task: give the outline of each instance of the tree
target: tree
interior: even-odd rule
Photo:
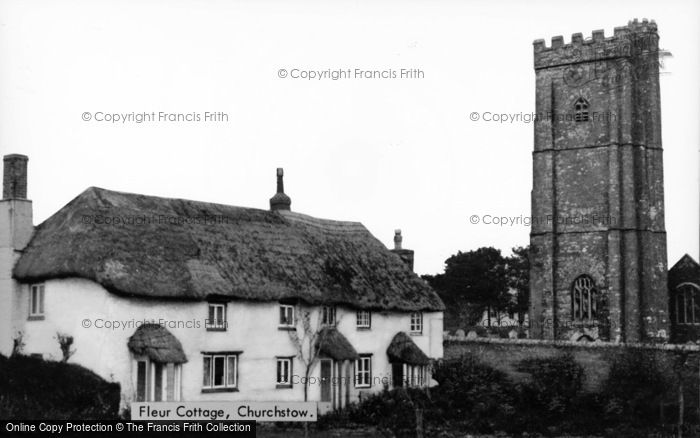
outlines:
[[[483,247],[476,250],[467,252],[459,252],[446,260],[444,273],[433,276],[422,276],[426,281],[434,288],[446,304],[447,310],[446,319],[450,318],[460,325],[474,325],[485,309],[490,326],[490,309],[507,310],[510,300],[506,271],[506,261],[499,250],[492,247]]]
[[[319,312],[315,321],[312,321],[312,311],[299,305],[295,307],[294,313],[296,320],[294,321],[295,329],[288,332],[293,343],[297,351],[297,357],[303,366],[304,378],[303,382],[304,388],[304,402],[308,401],[309,377],[319,359],[323,342],[323,338],[327,332],[323,330],[323,326],[320,319],[321,315]],[[304,430],[305,438],[309,436],[308,422],[304,422]]]
[[[524,315],[529,311],[529,272],[530,268],[529,257],[529,245],[524,247],[519,246],[512,248],[513,255],[506,257],[506,271],[508,287],[516,292],[515,301],[510,304],[509,310],[518,313],[519,323],[523,325],[524,319]]]

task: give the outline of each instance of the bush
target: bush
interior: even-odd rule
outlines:
[[[673,389],[672,376],[666,376],[654,355],[640,350],[627,350],[616,355],[613,359],[607,380],[603,386],[602,400],[605,418],[610,422],[618,422],[621,418],[637,425],[649,425],[657,420],[660,404],[669,388]]]
[[[529,381],[519,386],[519,403],[521,416],[519,422],[523,428],[530,430],[541,430],[549,428],[568,430],[577,429],[578,419],[585,415],[584,406],[591,405],[590,400],[585,400],[582,393],[583,381],[583,368],[576,363],[572,355],[568,353],[563,353],[550,358],[531,358],[523,360],[518,364],[517,369],[522,372],[528,373],[531,377]]]
[[[94,373],[81,366],[59,362],[45,361],[43,359],[19,355],[8,358],[0,355],[0,418],[9,418],[25,420],[38,419],[78,420],[99,419],[117,419],[120,399],[120,387],[118,383],[107,382]]]
[[[506,429],[515,411],[514,403],[515,387],[504,373],[480,362],[470,355],[466,355],[461,358],[438,362],[434,370],[433,377],[440,385],[432,390],[438,412],[445,418],[459,424],[466,430],[485,433]]]

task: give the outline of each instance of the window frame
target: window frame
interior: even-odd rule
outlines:
[[[43,320],[45,317],[45,283],[30,284],[29,291],[28,316],[28,320]],[[35,291],[37,292],[36,297],[35,296]]]
[[[700,325],[700,312],[696,312],[696,307],[700,307],[700,286],[690,282],[686,282],[678,285],[675,289],[674,305],[675,307],[675,323],[679,325],[690,326]],[[682,307],[683,313],[679,312]],[[681,315],[683,315],[683,318],[681,322]],[[680,302],[682,298],[682,305]]]
[[[325,327],[331,327],[336,326],[337,322],[337,310],[336,306],[330,305],[322,305],[321,308],[321,325]]]
[[[280,309],[279,315],[278,328],[282,330],[296,330],[296,314],[295,305],[286,303],[279,303],[279,311]],[[283,323],[282,318],[282,312],[283,308],[285,311],[285,317],[289,316],[290,322]],[[291,315],[287,315],[287,310],[291,311]]]
[[[371,311],[367,310],[358,310],[356,314],[356,328],[360,330],[370,330],[372,323],[372,316]],[[361,322],[361,314],[366,315],[366,321]]]
[[[276,359],[276,389],[285,389],[293,387],[292,379],[293,369],[293,356],[277,356]],[[287,374],[287,381],[280,380],[280,363],[281,364],[288,363]]]
[[[589,101],[582,97],[578,97],[574,103],[574,118],[575,122],[586,122],[590,120],[589,115]]]
[[[360,354],[358,359],[354,360],[354,384],[355,388],[371,388],[372,384],[372,354]],[[359,378],[360,376],[365,376],[367,380]],[[366,369],[362,364],[364,363],[366,364]]]
[[[227,316],[227,303],[221,302],[208,302],[207,311],[207,318],[205,322],[205,326],[207,331],[226,331],[228,327]],[[222,318],[221,322],[216,319],[210,320],[210,315],[212,307],[214,308],[214,317],[216,318],[216,309],[221,307],[222,311]]]
[[[423,335],[423,312],[412,312],[410,315],[410,323],[409,328],[410,334],[415,335]]]
[[[143,402],[174,402],[181,401],[182,391],[182,364],[169,362],[163,363],[154,361],[144,356],[137,356],[134,359],[135,389],[136,387],[135,400]],[[170,388],[169,383],[172,383],[172,400],[168,398],[168,393]],[[139,375],[143,376],[143,382],[139,382]],[[143,365],[142,372],[139,372],[139,365]],[[172,372],[172,382],[169,378]],[[143,394],[138,393],[143,389]]]
[[[203,373],[202,384],[202,393],[217,392],[234,392],[238,391],[239,377],[239,357],[242,352],[227,352],[202,352]],[[223,358],[222,385],[215,385],[216,358]],[[209,361],[208,373],[209,379],[209,384],[207,385],[205,380],[207,375],[204,368],[208,359]],[[234,371],[232,374],[229,369],[231,360],[233,360]],[[234,382],[229,382],[231,377]]]
[[[585,274],[577,276],[572,283],[571,290],[571,316],[573,321],[580,323],[591,323],[596,322],[598,310],[598,289],[595,282],[591,276]]]

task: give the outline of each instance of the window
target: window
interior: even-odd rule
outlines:
[[[575,121],[578,122],[589,121],[588,105],[589,105],[587,101],[581,97],[575,101],[574,107],[575,111],[574,116]]]
[[[37,285],[33,285],[30,287],[29,304],[29,319],[43,319],[44,315],[44,292],[45,288],[43,284],[39,284]]]
[[[675,299],[675,308],[676,322],[679,324],[700,324],[700,287],[694,284],[686,283],[678,286],[676,290]]]
[[[419,365],[413,365],[402,363],[392,363],[392,383],[394,387],[421,387],[426,385],[426,367]]]
[[[357,313],[356,324],[357,328],[362,329],[367,329],[371,328],[371,312],[366,310],[358,310]]]
[[[371,385],[371,355],[361,355],[355,362],[355,387],[360,388],[369,388]]]
[[[591,321],[596,318],[597,308],[597,291],[592,278],[586,275],[582,275],[574,281],[572,291],[572,311],[573,319],[577,321]]]
[[[425,381],[424,377],[425,373],[425,367],[416,365],[406,365],[406,372],[407,386],[412,387],[420,387],[424,386]]]
[[[237,371],[238,353],[203,353],[203,392],[210,391],[227,391],[236,390],[237,386]]]
[[[423,316],[421,312],[415,312],[411,314],[410,327],[410,332],[414,334],[421,334],[423,327]]]
[[[179,401],[181,397],[181,365],[172,363],[160,363],[145,359],[138,359],[136,362],[136,401]]]
[[[277,357],[277,367],[276,378],[277,388],[292,388],[292,368],[293,358],[289,357]]]
[[[280,304],[280,317],[279,324],[280,328],[294,328],[294,306],[289,304]]]
[[[226,313],[226,304],[220,303],[209,303],[208,310],[208,317],[205,324],[207,330],[214,331],[225,331],[227,328]]]
[[[327,326],[331,326],[335,325],[336,321],[336,308],[333,306],[323,306],[321,310],[322,310],[322,319],[321,324]]]

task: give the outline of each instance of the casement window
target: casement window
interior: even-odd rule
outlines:
[[[238,359],[239,353],[235,352],[223,352],[219,353],[216,352],[212,353],[203,353],[203,382],[202,384],[203,392],[224,391],[233,391],[237,390],[238,376]]]
[[[136,361],[136,401],[179,401],[181,397],[181,365],[172,363],[160,363],[145,359],[140,359]]]
[[[322,306],[321,311],[322,312],[321,319],[321,324],[325,326],[332,326],[336,324],[336,306]]]
[[[691,283],[686,283],[678,286],[675,292],[675,315],[677,324],[700,324],[700,287]]]
[[[207,330],[214,331],[225,331],[227,328],[227,305],[224,303],[208,303],[208,317],[205,324]]]
[[[356,324],[357,329],[371,329],[371,312],[367,310],[359,310],[357,311]]]
[[[36,284],[30,286],[29,301],[29,319],[43,319],[44,315],[44,292],[45,288],[44,284]]]
[[[294,319],[294,305],[288,304],[280,304],[280,309],[279,328],[294,328],[295,324]]]
[[[410,332],[413,334],[422,334],[423,328],[423,317],[422,312],[415,312],[411,314],[410,323]]]
[[[360,357],[355,360],[355,374],[354,379],[355,383],[355,387],[360,388],[367,388],[371,387],[371,355],[360,355]]]
[[[572,286],[572,316],[574,321],[592,322],[596,318],[597,310],[597,290],[594,282],[592,278],[586,275],[583,275],[576,278]]]
[[[276,360],[276,380],[277,388],[292,388],[292,371],[293,357],[278,357]]]

